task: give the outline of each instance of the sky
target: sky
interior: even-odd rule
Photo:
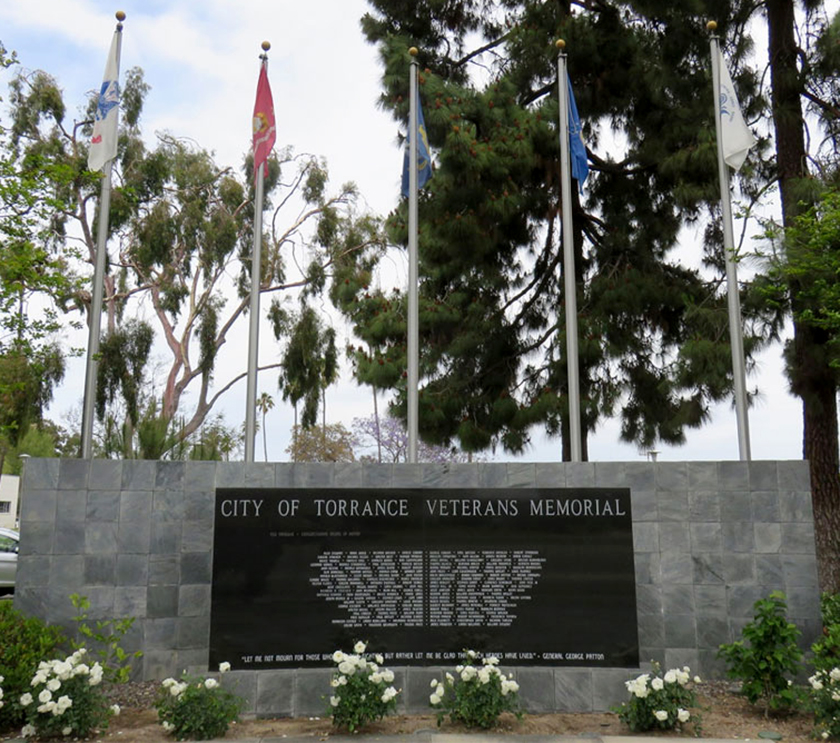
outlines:
[[[93,0],[42,0],[37,3],[0,0],[0,39],[9,51],[15,50],[24,69],[43,69],[56,77],[65,95],[69,118],[79,119],[90,92],[99,88],[118,9],[125,11],[121,70],[140,66],[151,89],[141,122],[147,138],[160,131],[187,138],[214,152],[217,164],[238,167],[249,146],[261,42],[269,41],[269,74],[277,116],[278,146],[290,144],[298,151],[326,158],[333,186],[354,180],[369,210],[384,216],[397,205],[403,155],[397,142],[400,126],[378,107],[380,69],[375,48],[365,43],[358,22],[367,9],[365,0],[239,0],[115,0],[114,4]],[[758,356],[756,370],[747,378],[747,387],[760,393],[748,416],[753,460],[802,458],[802,415],[800,402],[789,394],[778,344]],[[658,461],[705,460],[736,460],[739,456],[735,415],[731,402],[713,407],[709,424],[688,433],[685,446],[659,448]],[[276,405],[265,419],[269,461],[286,461],[293,409],[279,398],[274,371],[261,374],[258,389],[274,396]],[[341,383],[327,391],[327,420],[346,424],[374,413],[369,389],[358,387],[345,369]],[[589,439],[590,461],[640,461],[651,456],[632,445],[620,444],[618,421],[606,421]],[[81,409],[84,381],[84,362],[74,360],[48,414],[56,420]],[[485,455],[492,461],[560,461],[561,440],[548,440],[534,430],[532,447],[517,457],[499,451]],[[247,325],[229,342],[218,378],[244,364],[247,354]],[[221,408],[228,422],[244,420],[245,380],[225,394]],[[272,363],[278,356],[269,332],[261,339],[260,364]],[[407,271],[403,257],[389,257],[390,280],[404,281]],[[693,234],[686,233],[685,255],[700,254]],[[339,348],[354,340],[338,325]],[[257,461],[264,459],[262,433],[255,447]],[[5,99],[9,73],[0,75],[1,94]],[[86,344],[86,334],[67,341],[79,346]]]

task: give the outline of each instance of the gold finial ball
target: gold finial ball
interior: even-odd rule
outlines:
[[[116,19],[120,22],[124,21],[126,17],[126,13],[123,11],[117,11],[115,15]]]
[[[271,46],[270,42],[266,41],[262,41],[261,48],[266,52],[270,50]]]
[[[417,56],[419,52],[417,48],[412,46],[409,50],[409,54],[413,57]]]
[[[707,22],[706,26],[708,31],[713,32],[717,30],[717,22],[713,20]]]
[[[562,51],[565,47],[566,43],[563,39],[557,39],[555,43],[555,45],[557,49]]]

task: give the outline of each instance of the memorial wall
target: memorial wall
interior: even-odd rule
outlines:
[[[187,669],[203,672],[226,660],[236,669],[223,678],[247,698],[251,713],[268,716],[323,714],[333,651],[363,638],[396,673],[402,711],[427,711],[429,680],[457,663],[457,654],[466,647],[500,655],[504,669],[515,672],[527,708],[534,712],[603,710],[626,697],[623,681],[654,658],[668,667],[688,665],[704,677],[723,675],[716,646],[734,640],[751,616],[754,601],[777,589],[787,593],[790,617],[802,630],[805,645],[819,632],[819,602],[807,462],[731,462],[424,465],[288,464],[32,459],[24,471],[17,607],[71,629],[74,611],[67,596],[75,591],[90,598],[92,617],[136,616],[128,646],[145,652],[135,669],[137,678],[160,679]]]

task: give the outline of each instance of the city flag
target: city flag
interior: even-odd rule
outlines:
[[[721,124],[720,128],[724,161],[737,172],[743,164],[748,152],[755,144],[754,136],[744,120],[731,78],[722,53],[718,49],[719,59],[720,81],[720,104]]]
[[[420,99],[418,92],[417,101],[418,109],[417,113],[418,131],[419,136],[417,142],[417,181],[418,189],[423,188],[432,175],[431,158],[429,151],[428,139]],[[411,132],[409,132],[405,145],[404,164],[402,178],[402,195],[407,198],[409,194],[409,174],[410,156],[409,151]]]
[[[581,189],[589,173],[586,149],[582,136],[582,130],[571,82],[567,74],[569,108],[568,109],[568,121],[572,178],[576,179]]]
[[[107,162],[115,158],[117,154],[118,128],[118,116],[120,97],[119,78],[119,44],[121,33],[118,29],[114,34],[104,73],[96,111],[88,158],[88,169],[94,171],[101,171]]]
[[[260,69],[253,118],[253,143],[254,165],[255,175],[259,170],[260,166],[267,161],[276,140],[276,131],[273,101],[267,75],[267,65],[263,64]]]

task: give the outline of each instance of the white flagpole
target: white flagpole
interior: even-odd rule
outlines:
[[[408,375],[407,380],[407,402],[408,462],[413,464],[417,462],[419,419],[418,391],[419,387],[419,314],[418,291],[418,181],[417,161],[418,133],[418,102],[417,75],[418,65],[416,61],[417,49],[413,47],[408,51],[412,57],[410,68],[409,160],[408,235],[409,267],[408,283],[407,354]]]
[[[568,391],[569,407],[569,426],[571,462],[582,462],[582,445],[579,382],[578,353],[578,336],[572,214],[570,156],[568,113],[569,106],[565,48],[565,42],[560,38],[555,44],[559,52],[557,61],[559,104],[559,123],[561,154],[561,188],[563,259],[566,329]]]
[[[717,36],[713,34],[710,40],[718,159],[719,179],[721,195],[724,247],[727,283],[729,324],[739,451],[741,461],[751,461],[745,366],[739,293],[734,246],[734,235],[728,165],[724,159],[720,97],[721,93],[720,83],[721,79],[719,41]],[[713,33],[718,25],[712,21],[706,25]]]
[[[99,347],[101,328],[101,318],[103,299],[106,250],[109,226],[109,217],[111,186],[111,177],[113,160],[109,159],[103,167],[104,175],[101,184],[96,252],[89,323],[89,329],[81,437],[81,458],[88,459],[92,457],[92,445],[94,414],[97,384]],[[126,17],[124,11],[117,11],[116,16],[118,22],[116,26],[117,38],[116,63],[118,75],[121,51],[122,23]],[[119,106],[114,116],[119,114]]]
[[[256,428],[257,376],[259,335],[259,320],[261,273],[261,246],[264,197],[264,180],[266,163],[262,162],[256,175],[254,229],[249,316],[249,342],[246,398],[245,463],[254,463]],[[267,52],[270,48],[270,42],[264,41],[261,46],[264,52],[260,57],[262,66],[267,68]]]

